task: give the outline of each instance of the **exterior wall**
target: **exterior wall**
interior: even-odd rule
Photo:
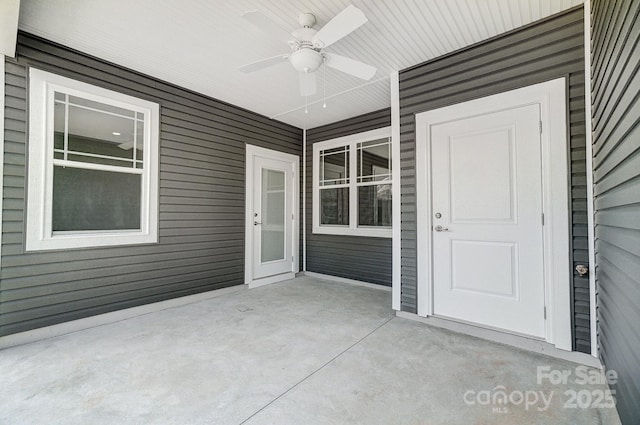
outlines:
[[[374,238],[368,237],[314,234],[312,230],[312,194],[313,147],[314,143],[363,132],[383,127],[390,126],[391,120],[390,109],[385,109],[313,129],[307,130],[306,165],[306,181],[307,267],[307,271],[321,273],[389,286],[391,286],[392,258],[391,238]]]
[[[572,265],[588,264],[585,144],[583,9],[579,7],[409,69],[400,72],[401,177],[402,197],[402,259],[401,263],[402,283],[401,310],[415,313],[417,308],[416,271],[417,266],[416,245],[415,114],[561,77],[568,77],[568,99],[571,170],[572,250]],[[590,352],[589,287],[588,279],[580,277],[573,270],[572,294],[574,350]]]
[[[0,273],[0,336],[129,307],[244,283],[244,196],[245,142],[301,156],[302,130],[120,67],[20,32],[16,60],[6,59],[5,153],[4,164],[4,203],[2,237],[2,261]],[[28,70],[30,66],[155,102],[160,104],[160,172],[159,243],[148,245],[26,253],[24,249],[26,164],[28,116],[27,101]]]
[[[619,380],[615,387],[619,413],[623,424],[636,424],[640,415],[640,294],[640,98],[638,94],[640,90],[640,2],[633,0],[614,2],[606,0],[593,0],[591,25],[593,122],[594,188],[597,309],[599,355],[605,367],[618,372]]]

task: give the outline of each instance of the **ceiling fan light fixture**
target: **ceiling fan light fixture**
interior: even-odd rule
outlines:
[[[290,55],[289,59],[291,64],[297,71],[302,72],[310,73],[315,71],[319,68],[323,61],[323,57],[321,53],[311,48],[307,47],[303,47]]]
[[[316,17],[311,13],[303,13],[299,15],[299,22],[301,26],[289,34],[276,23],[258,11],[247,12],[241,16],[267,33],[271,34],[273,38],[283,41],[289,46],[291,53],[276,56],[241,66],[239,70],[246,73],[258,71],[288,60],[293,68],[298,72],[299,76],[301,96],[310,96],[316,94],[316,79],[315,72],[321,66],[326,65],[339,71],[368,81],[376,74],[376,68],[360,61],[324,51],[325,48],[347,36],[367,22],[367,18],[362,11],[353,5],[349,5],[318,30],[312,28],[316,23]]]

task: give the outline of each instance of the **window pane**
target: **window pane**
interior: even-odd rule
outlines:
[[[65,104],[56,102],[54,106],[54,148],[60,150],[64,149],[65,120]]]
[[[140,161],[143,160],[144,135],[144,121],[138,120],[136,126],[136,160]]]
[[[83,106],[86,108],[94,109],[131,118],[135,118],[135,113],[134,111],[94,101],[70,95],[69,98],[69,103],[74,105]]]
[[[381,184],[379,185],[362,186],[358,187],[358,226],[392,226],[392,193],[391,184]]]
[[[349,225],[349,188],[339,188],[335,189],[320,189],[320,208],[321,212],[320,221],[320,225]]]
[[[344,184],[348,183],[349,173],[349,147],[347,146],[320,151],[320,186],[334,185],[339,184]]]
[[[97,155],[123,158],[133,160],[134,124],[133,120],[77,107],[69,106],[68,129],[68,147],[69,151],[88,153]],[[75,159],[85,162],[102,163],[94,158],[85,157],[81,159]],[[116,165],[132,167],[132,162],[119,161]]]
[[[140,229],[141,201],[141,175],[81,169],[70,167],[64,167],[54,166],[52,227],[53,231],[71,231]]]
[[[390,180],[391,161],[390,138],[386,138],[358,143],[358,154],[357,163],[358,181],[361,182],[373,181]]]
[[[285,173],[277,170],[262,169],[262,186],[261,191],[262,195],[261,208],[262,225],[261,228],[261,262],[265,262],[284,259],[285,251]]]

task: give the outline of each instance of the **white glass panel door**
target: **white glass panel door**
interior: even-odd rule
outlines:
[[[254,218],[253,222],[254,250],[253,260],[254,264],[253,278],[262,278],[292,271],[293,264],[292,245],[292,193],[293,189],[291,163],[268,158],[256,157],[254,173]]]

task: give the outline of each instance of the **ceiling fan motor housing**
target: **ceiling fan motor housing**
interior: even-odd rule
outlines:
[[[295,38],[297,42],[295,47],[295,51],[289,57],[290,62],[295,69],[300,72],[313,72],[319,68],[323,61],[323,57],[319,50],[314,47],[312,41],[313,38],[318,31],[305,25],[305,26],[294,31],[292,34]],[[306,23],[311,23],[309,16],[310,16],[315,24],[315,17],[310,14],[300,14],[300,22],[303,23],[303,18],[307,17],[309,19]]]
[[[305,46],[292,53],[289,58],[291,64],[297,71],[309,73],[316,71],[319,68],[323,61],[323,57],[321,53],[310,47]]]
[[[311,13],[305,12],[307,13],[300,13],[299,16],[299,23],[304,27],[311,27],[315,25],[316,24],[316,20],[315,16]]]

